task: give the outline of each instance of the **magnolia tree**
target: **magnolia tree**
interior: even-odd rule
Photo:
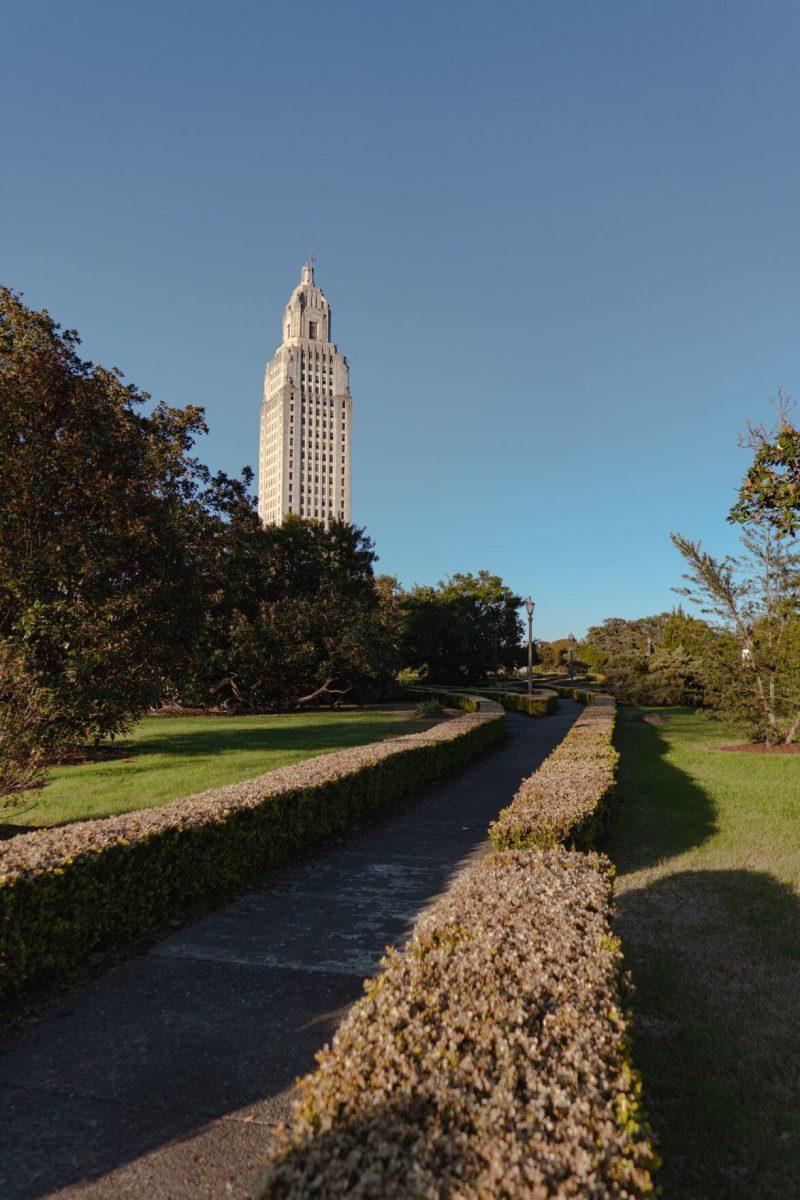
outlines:
[[[22,802],[24,791],[41,783],[45,778],[48,760],[64,748],[64,739],[58,722],[52,720],[52,700],[38,683],[22,648],[0,637],[0,809]]]
[[[778,422],[771,428],[761,425],[749,427],[744,444],[754,451],[754,461],[741,486],[737,503],[731,511],[730,520],[742,523],[753,521],[768,525],[781,537],[794,537],[800,529],[800,431],[791,419],[792,403],[787,393],[780,391],[777,402]]]
[[[800,729],[800,560],[793,541],[777,536],[770,525],[750,524],[742,539],[744,555],[717,559],[704,550],[701,544],[676,533],[671,538],[688,565],[685,587],[676,590],[698,603],[711,622],[712,630],[703,655],[707,699],[722,712],[747,725],[755,736],[770,746],[793,743]]]

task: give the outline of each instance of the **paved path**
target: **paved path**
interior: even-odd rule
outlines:
[[[293,1081],[313,1064],[313,1053],[328,1039],[349,1004],[361,994],[362,980],[373,972],[385,945],[403,938],[415,917],[470,859],[485,852],[486,825],[563,736],[580,707],[563,701],[557,714],[540,721],[509,713],[509,741],[456,775],[430,788],[391,818],[277,877],[274,882],[184,929],[78,991],[9,1039],[0,1059],[3,1113],[0,1123],[0,1196],[5,1200],[25,1200],[54,1195],[72,1200],[211,1200],[247,1197],[275,1124],[286,1116]]]

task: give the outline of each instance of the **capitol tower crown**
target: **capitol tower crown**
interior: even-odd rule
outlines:
[[[332,519],[350,520],[350,458],[352,414],[348,361],[331,340],[331,311],[328,299],[316,284],[313,257],[302,266],[300,278],[284,310],[281,344],[266,367],[260,419],[259,465],[259,515],[265,524],[281,522],[287,513],[328,522]]]

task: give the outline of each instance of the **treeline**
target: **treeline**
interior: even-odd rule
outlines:
[[[610,618],[588,630],[585,639],[566,638],[540,647],[541,660],[559,669],[600,671],[619,700],[648,705],[705,705],[728,718],[768,746],[794,743],[800,734],[800,556],[797,535],[800,525],[800,429],[794,424],[790,399],[782,393],[778,401],[778,419],[773,427],[749,426],[745,440],[754,455],[727,520],[741,527],[741,553],[717,559],[698,542],[676,532],[671,539],[685,563],[684,585],[674,590],[695,604],[702,616],[690,616],[682,609],[633,620]]]
[[[120,733],[141,713],[164,703],[248,710],[385,698],[394,689],[399,668],[409,667],[430,678],[475,678],[514,660],[520,632],[514,595],[487,571],[404,592],[393,579],[375,576],[375,547],[363,530],[337,520],[326,526],[290,517],[283,525],[264,528],[258,518],[248,468],[237,478],[209,471],[194,454],[196,439],[207,430],[201,408],[145,404],[150,397],[124,381],[121,372],[81,360],[77,332],[61,329],[45,311],[32,311],[9,289],[0,289],[0,750],[7,790],[32,778],[41,762],[61,747]]]

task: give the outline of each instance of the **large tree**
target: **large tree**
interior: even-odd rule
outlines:
[[[0,637],[22,650],[39,692],[48,698],[53,721],[74,740],[121,731],[132,717],[160,698],[169,673],[185,652],[198,626],[196,501],[197,465],[191,454],[194,438],[205,429],[202,410],[157,404],[148,413],[142,409],[147,396],[123,381],[121,373],[80,359],[78,333],[60,328],[46,311],[31,311],[16,293],[0,287]]]
[[[362,529],[342,521],[324,523],[288,515],[281,524],[262,527],[247,489],[249,474],[239,481],[220,475],[211,480],[203,496],[208,523],[205,538],[207,553],[203,579],[205,602],[202,630],[182,676],[175,681],[179,696],[187,702],[239,708],[257,708],[380,698],[390,689],[397,664],[393,633],[372,574],[376,557],[373,545]]]
[[[518,663],[523,628],[518,611],[522,601],[497,575],[481,569],[477,575],[458,573],[434,587],[417,586],[403,596],[399,602],[402,613],[402,653],[405,667],[426,669],[428,677],[440,682],[476,680],[501,667],[514,668]]]
[[[757,525],[748,527],[742,539],[745,553],[740,557],[713,558],[699,543],[674,533],[673,542],[688,564],[685,587],[678,590],[699,604],[712,623],[712,635],[706,642],[703,661],[707,697],[717,709],[746,724],[755,736],[770,744],[794,742],[800,727],[800,558],[793,543],[782,541],[769,529]]]

